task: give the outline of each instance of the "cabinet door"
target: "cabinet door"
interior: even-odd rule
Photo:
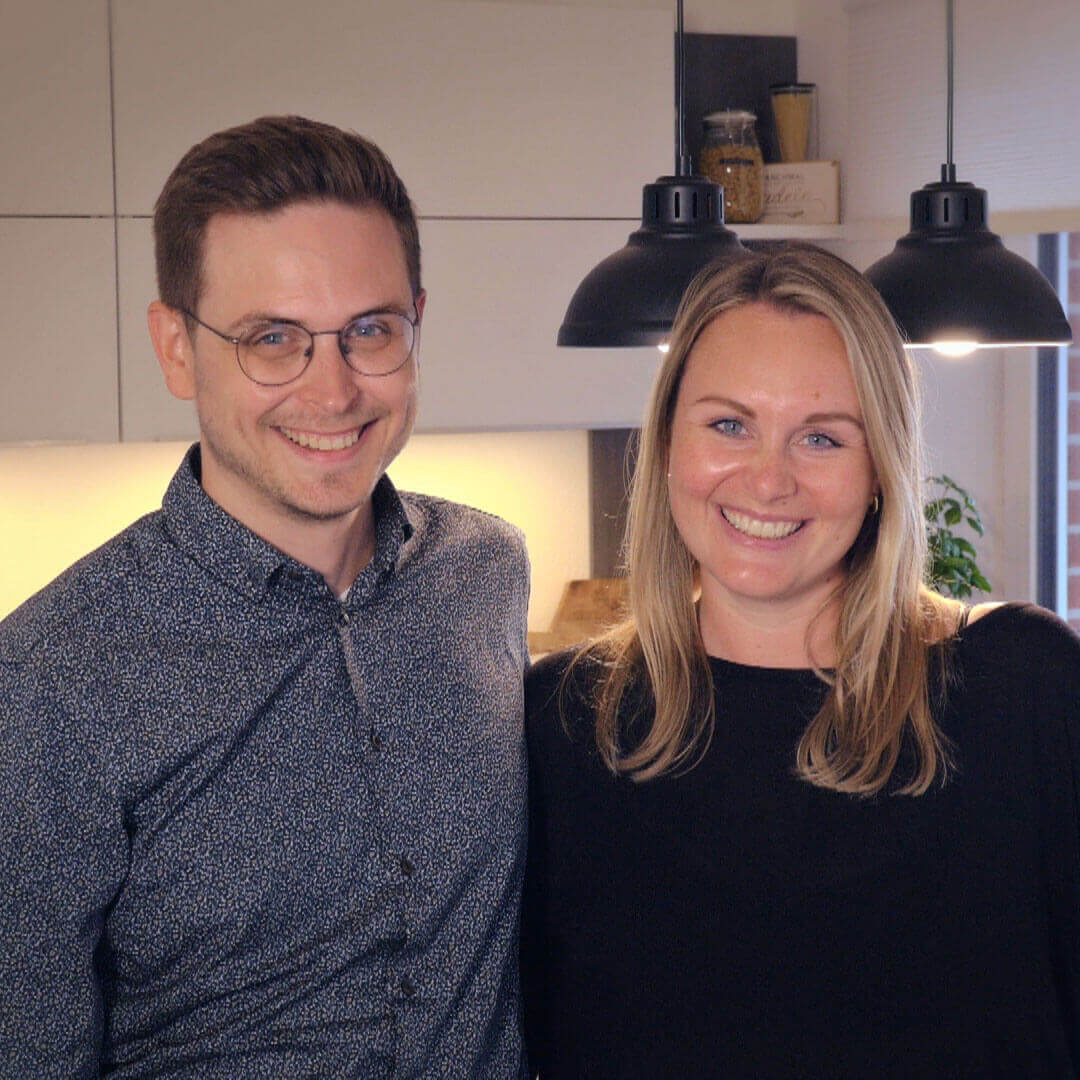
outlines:
[[[0,443],[47,439],[73,441],[110,441],[118,438],[117,394],[116,299],[114,268],[113,222],[110,218],[84,219],[0,218],[0,325],[5,326],[6,344],[0,368]]]
[[[0,173],[0,215],[105,215],[113,213],[107,5],[106,0],[5,0],[0,6],[0,145],[4,153]]]
[[[107,0],[6,0],[0,7],[0,152],[0,322],[4,325],[6,346],[0,366],[0,443],[33,440],[115,440],[117,436],[117,368],[109,82]]]
[[[122,437],[124,441],[194,440],[199,436],[193,403],[173,398],[166,387],[148,333],[146,315],[148,304],[157,297],[151,221],[145,217],[120,219],[117,230],[119,319]]]
[[[638,213],[641,184],[672,168],[672,20],[670,10],[635,10],[528,3],[480,3],[463,0],[321,0],[316,3],[282,0],[186,0],[182,5],[113,0],[118,205],[121,213],[147,214],[168,173],[187,147],[210,132],[267,113],[300,113],[357,130],[382,145],[404,177],[420,213],[426,216],[616,216]]]
[[[513,221],[491,222],[424,221],[423,228],[429,296],[422,343],[420,428],[426,430],[585,428],[638,425],[659,357],[658,349],[568,349],[555,346],[556,334],[571,296],[581,278],[599,260],[623,244],[636,221]]]

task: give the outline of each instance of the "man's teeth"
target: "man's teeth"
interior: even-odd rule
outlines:
[[[721,510],[726,520],[740,532],[753,537],[768,539],[777,539],[787,537],[799,529],[804,524],[800,521],[762,521],[738,512],[725,508]]]
[[[281,432],[292,441],[302,447],[324,451],[344,449],[354,444],[359,439],[362,429],[356,429],[349,432],[332,435],[324,435],[293,430],[282,427]]]

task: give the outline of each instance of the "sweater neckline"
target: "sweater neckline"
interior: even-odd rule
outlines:
[[[750,680],[766,680],[770,681],[785,680],[795,682],[811,681],[819,684],[821,680],[812,668],[775,667],[746,664],[709,655],[708,660],[714,677],[742,678]]]

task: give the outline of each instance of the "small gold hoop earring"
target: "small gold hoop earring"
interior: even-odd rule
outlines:
[[[879,493],[875,493],[873,501],[871,505],[871,514],[875,516],[880,512],[881,501]]]

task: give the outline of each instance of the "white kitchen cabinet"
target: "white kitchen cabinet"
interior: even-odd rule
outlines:
[[[0,173],[0,215],[110,215],[113,208],[106,0],[0,0],[0,147],[3,163]]]
[[[570,297],[582,277],[602,258],[623,244],[637,223],[624,222],[463,222],[423,222],[427,285],[431,293],[423,334],[420,426],[426,430],[444,430],[627,426],[638,424],[659,358],[658,349],[568,349],[555,346],[556,335]]]
[[[198,432],[193,403],[173,398],[167,390],[149,338],[146,316],[148,304],[157,297],[155,277],[151,220],[146,217],[120,220],[117,236],[117,248],[122,435],[123,441],[195,440]]]
[[[109,218],[73,219],[0,218],[0,324],[5,327],[6,345],[0,368],[0,443],[47,439],[69,441],[113,441],[117,439],[117,366],[113,223]]]
[[[113,0],[117,186],[121,214],[147,214],[169,171],[188,147],[211,131],[267,113],[297,112],[357,130],[384,147],[405,179],[420,213],[426,216],[621,217],[638,211],[641,183],[672,168],[672,13],[668,10],[634,10],[525,3],[479,3],[474,0],[229,0],[186,0],[182,5]]]

